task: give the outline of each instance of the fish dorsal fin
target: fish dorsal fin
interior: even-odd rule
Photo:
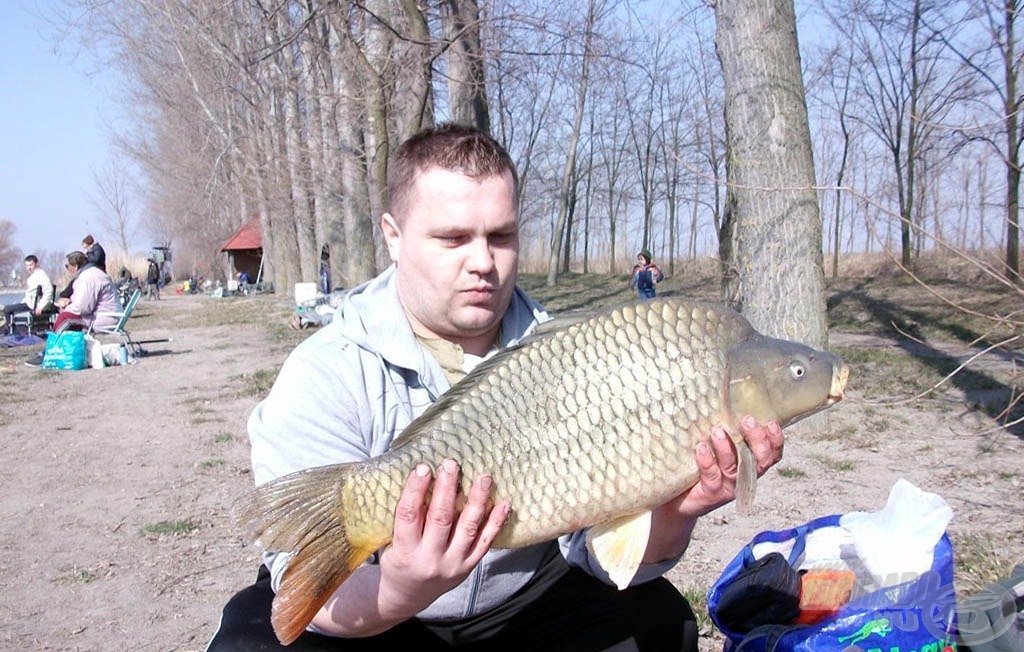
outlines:
[[[613,583],[621,590],[629,586],[641,563],[646,550],[649,538],[652,516],[650,510],[641,513],[625,516],[610,522],[597,525],[589,529],[587,535],[587,546],[591,553],[608,573]]]
[[[749,514],[756,494],[757,472],[757,462],[751,450],[744,439],[736,443],[738,462],[736,491],[737,509],[740,514]]]
[[[520,344],[528,343],[551,335],[552,334],[566,329],[573,325],[587,320],[601,313],[601,309],[581,309],[557,314],[547,321],[539,324],[532,332],[521,340]]]
[[[391,444],[391,449],[395,449],[416,436],[435,418],[436,414],[448,409],[459,400],[478,383],[479,379],[486,375],[495,368],[505,363],[506,359],[514,355],[521,349],[548,338],[594,316],[599,310],[582,310],[561,315],[540,324],[529,334],[516,343],[505,348],[480,363],[467,375],[443,394],[417,418],[413,420]]]
[[[518,350],[525,347],[533,341],[532,337],[529,341],[522,341],[499,351],[489,358],[481,362],[461,380],[444,393],[418,417],[411,422],[392,443],[390,449],[394,449],[417,436],[438,414],[447,410],[478,384],[479,379],[488,374],[493,369],[501,365]]]

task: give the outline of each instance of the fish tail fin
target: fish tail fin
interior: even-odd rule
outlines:
[[[264,549],[292,553],[273,602],[271,620],[275,633],[282,644],[288,645],[301,635],[316,614],[340,585],[376,550],[388,542],[354,541],[345,524],[339,503],[342,488],[352,471],[345,465],[333,465],[305,470],[282,477],[256,488],[240,506],[241,518]]]
[[[304,632],[317,613],[337,589],[375,550],[352,547],[347,539],[333,537],[329,534],[310,543],[290,559],[273,602],[271,613],[271,622],[276,635],[283,645],[288,645]]]
[[[751,450],[744,440],[735,444],[738,456],[738,465],[736,491],[737,507],[738,512],[742,514],[750,513],[756,493],[757,476],[757,462]]]

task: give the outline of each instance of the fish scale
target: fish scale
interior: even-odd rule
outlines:
[[[490,474],[494,501],[509,501],[512,509],[493,547],[520,548],[589,526],[588,538],[635,536],[636,518],[692,486],[698,477],[694,446],[717,425],[724,425],[737,444],[740,464],[737,493],[741,506],[752,499],[756,473],[753,458],[738,434],[737,421],[745,414],[784,425],[840,401],[849,371],[836,356],[797,343],[763,337],[738,313],[718,304],[670,298],[622,306],[534,338],[485,361],[407,427],[385,455],[365,461],[308,469],[256,487],[245,516],[264,548],[294,553],[275,598],[272,621],[282,643],[295,639],[337,586],[375,551],[390,543],[395,508],[409,474],[421,462],[435,469],[447,457],[460,463],[463,496],[476,476]],[[594,553],[619,586],[627,584],[640,560],[608,557],[637,546],[613,545]]]

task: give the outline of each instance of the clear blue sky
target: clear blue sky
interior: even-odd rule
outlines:
[[[15,223],[14,244],[27,254],[44,250],[64,252],[80,248],[81,237],[91,232],[103,243],[107,241],[96,219],[96,211],[86,194],[96,195],[92,172],[102,170],[110,155],[109,125],[117,114],[117,106],[109,93],[115,79],[109,75],[90,75],[95,65],[85,52],[76,56],[71,45],[58,47],[47,40],[53,30],[37,16],[34,0],[0,0],[0,218]],[[45,11],[47,2],[39,0]]]

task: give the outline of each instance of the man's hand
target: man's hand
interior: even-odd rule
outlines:
[[[444,460],[434,482],[430,469],[425,463],[417,466],[409,476],[398,503],[392,543],[381,553],[379,565],[363,564],[336,591],[312,621],[323,631],[346,637],[365,637],[381,633],[414,616],[465,579],[491,546],[507,519],[509,508],[507,500],[492,506],[490,498],[492,480],[488,475],[475,478],[461,512],[456,511],[459,482],[459,467],[453,460]]]
[[[431,492],[431,476],[429,467],[421,464],[410,474],[397,507],[393,541],[382,553],[380,561],[380,583],[378,603],[382,617],[403,619],[411,617],[431,604],[438,597],[461,583],[487,552],[507,519],[510,507],[507,500],[491,506],[490,496],[492,481],[490,476],[479,476],[474,480],[462,512],[456,511],[460,469],[454,460],[448,459],[438,468],[438,475]]]
[[[694,453],[700,476],[696,485],[654,510],[651,535],[644,561],[649,562],[665,560],[680,555],[689,544],[690,536],[698,518],[735,499],[738,467],[738,456],[734,445],[723,427],[715,427],[709,440],[699,442]],[[781,459],[784,446],[784,437],[777,423],[759,424],[749,415],[741,420],[740,431],[756,460],[758,477]]]
[[[709,441],[703,441],[696,447],[696,460],[700,476],[697,484],[666,505],[674,505],[679,514],[686,517],[697,518],[735,499],[736,480],[738,473],[738,455],[734,444],[723,427],[715,427]],[[784,438],[780,427],[774,421],[764,425],[759,424],[751,417],[747,416],[741,421],[740,430],[757,463],[758,478],[781,459],[784,445]]]

